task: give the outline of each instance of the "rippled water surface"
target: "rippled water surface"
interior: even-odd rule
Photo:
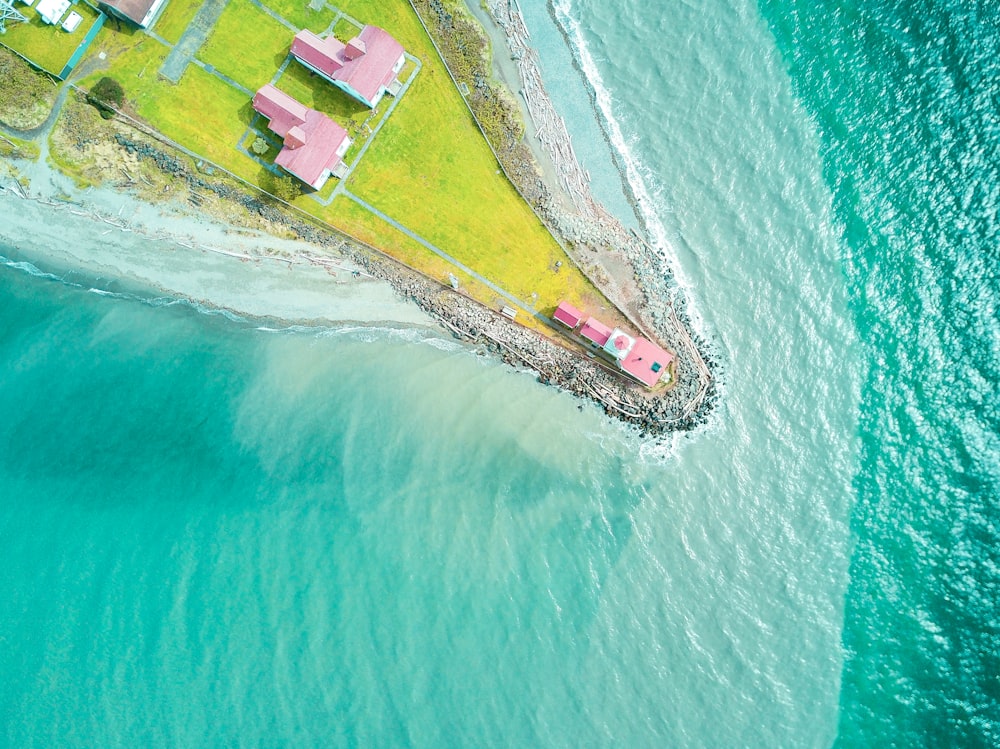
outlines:
[[[10,747],[143,745],[512,747],[815,746],[988,744],[996,741],[996,510],[997,446],[996,109],[990,110],[992,19],[922,6],[906,13],[869,6],[607,3],[596,0],[522,0],[548,76],[563,74],[568,41],[608,138],[583,120],[593,110],[562,105],[600,192],[622,191],[606,145],[610,142],[653,240],[670,248],[702,328],[722,363],[722,397],[708,429],[670,445],[650,445],[568,397],[428,333],[395,327],[274,328],[133,295],[108,296],[13,261],[0,266],[0,597],[0,738]],[[45,266],[28,237],[19,250]]]

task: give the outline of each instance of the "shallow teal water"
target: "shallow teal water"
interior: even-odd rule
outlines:
[[[879,22],[845,7],[764,9],[735,0],[709,8],[561,0],[551,9],[524,1],[548,66],[564,31],[599,94],[598,102],[655,240],[667,242],[724,367],[721,404],[709,429],[664,451],[605,421],[595,410],[426,332],[350,326],[279,331],[162,300],[92,293],[105,283],[74,276],[75,286],[12,263],[0,266],[0,594],[0,739],[10,747],[91,746],[828,746],[982,744],[996,737],[996,382],[997,352],[992,125],[977,93],[992,61],[953,54],[954,98],[933,97],[937,81],[905,74],[906,65],[931,68],[913,49],[895,73],[875,46],[869,71],[859,64]],[[894,119],[886,101],[914,101],[914,116]],[[612,170],[590,168],[608,194],[619,188]],[[885,93],[923,81],[925,99]],[[577,145],[583,158],[602,159],[599,142]],[[952,123],[952,130],[905,127],[923,121]]]

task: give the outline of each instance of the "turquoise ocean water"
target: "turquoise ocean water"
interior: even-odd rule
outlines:
[[[650,445],[566,396],[426,332],[385,326],[284,327],[225,316],[144,293],[99,294],[109,283],[63,274],[25,246],[3,249],[0,287],[0,743],[12,747],[174,746],[631,747],[700,746],[990,746],[1000,742],[998,707],[998,332],[996,20],[980,6],[788,3],[695,5],[522,0],[550,79],[566,81],[566,40],[595,93],[608,138],[565,102],[578,149],[608,202],[627,211],[615,165],[624,171],[652,236],[672,249],[704,330],[724,364],[720,403],[707,430],[666,447]],[[576,101],[588,91],[576,73],[558,92]]]

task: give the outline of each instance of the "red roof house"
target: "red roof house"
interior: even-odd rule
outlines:
[[[296,34],[291,47],[291,54],[301,63],[371,108],[375,107],[392,84],[405,62],[404,48],[382,28],[366,25],[356,37],[345,44],[330,35],[324,39],[305,29]]]
[[[651,388],[661,381],[667,373],[667,368],[675,360],[675,355],[663,349],[645,338],[635,338],[619,328],[612,329],[592,316],[583,323],[578,334],[618,364],[620,370],[632,378]],[[565,302],[561,302],[552,317],[573,329],[583,314]]]
[[[668,366],[674,359],[674,355],[644,338],[638,338],[624,359],[619,359],[619,366],[626,373],[649,387],[656,385],[665,373]]]
[[[595,346],[602,347],[606,344],[612,333],[612,329],[593,317],[589,317],[584,323],[579,332],[582,337],[592,342]]]
[[[582,312],[565,301],[561,301],[557,307],[552,318],[561,323],[572,330],[578,326],[583,318]]]
[[[320,189],[329,177],[332,171],[339,165],[351,142],[345,130],[325,115],[305,106],[272,85],[268,84],[258,90],[253,100],[253,109],[269,119],[269,127],[274,133],[283,138],[284,145],[275,160],[276,164],[315,189]]]

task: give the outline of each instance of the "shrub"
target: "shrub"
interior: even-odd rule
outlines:
[[[277,198],[286,202],[290,202],[301,194],[301,188],[298,182],[289,176],[275,176],[272,181],[270,192]]]
[[[103,118],[108,119],[114,116],[114,110],[121,107],[125,99],[124,91],[120,83],[111,77],[103,77],[92,87],[88,95],[88,101],[97,108]]]
[[[266,153],[269,147],[267,141],[261,137],[257,137],[251,145],[251,149],[254,153],[258,155],[262,155]]]

